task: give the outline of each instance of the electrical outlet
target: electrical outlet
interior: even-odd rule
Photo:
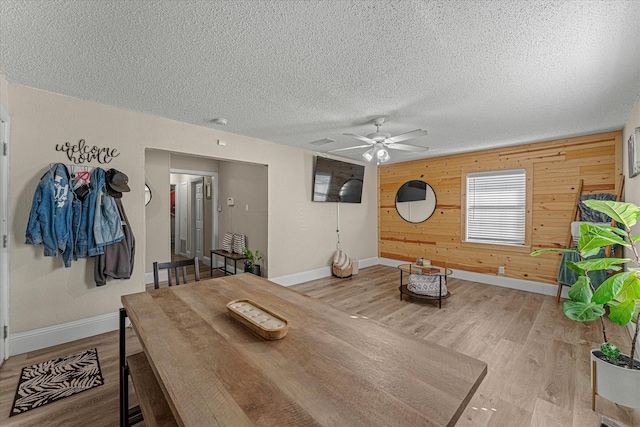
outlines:
[[[499,274],[505,274],[505,267],[503,266],[499,266],[498,271]]]

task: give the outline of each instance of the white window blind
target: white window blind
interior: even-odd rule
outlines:
[[[472,242],[511,245],[524,245],[525,235],[526,201],[526,171],[522,169],[514,170],[474,173],[467,174],[466,220],[466,240]]]

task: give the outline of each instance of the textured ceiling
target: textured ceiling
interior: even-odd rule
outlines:
[[[343,133],[367,134],[376,131],[371,119],[382,115],[388,119],[381,129],[394,135],[421,128],[430,134],[405,143],[431,147],[424,155],[391,151],[393,162],[619,129],[623,127],[640,95],[640,1],[194,1],[0,1],[0,71],[10,82],[310,150],[325,151],[362,144]],[[336,142],[316,147],[309,142],[329,137]],[[362,149],[340,153],[361,161]],[[222,127],[208,121],[223,116],[229,123]]]

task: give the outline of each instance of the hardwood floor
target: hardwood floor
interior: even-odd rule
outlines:
[[[351,314],[373,319],[418,338],[435,342],[488,363],[488,374],[456,425],[467,427],[569,426],[573,427],[598,426],[602,414],[625,426],[640,426],[640,411],[616,405],[602,398],[597,397],[596,412],[591,411],[591,400],[588,350],[600,344],[601,338],[596,324],[578,324],[565,318],[553,297],[450,278],[448,287],[452,295],[439,311],[436,304],[428,301],[400,302],[397,291],[399,276],[398,269],[382,266],[360,269],[360,274],[348,279],[325,278],[291,287]],[[118,332],[113,332],[94,337],[13,357],[6,361],[0,371],[0,426],[118,426]],[[21,367],[97,346],[105,385],[96,388],[8,419]],[[628,347],[629,339],[622,328],[609,324],[608,332],[611,340]],[[133,331],[128,331],[127,341],[128,352],[141,351]],[[208,267],[204,266],[202,278],[208,277]]]

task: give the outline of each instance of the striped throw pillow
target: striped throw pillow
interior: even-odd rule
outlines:
[[[233,238],[233,252],[239,254],[243,254],[244,252],[243,251],[246,246],[246,239],[244,234],[236,233],[234,233]]]
[[[232,252],[234,234],[230,232],[226,232],[223,239],[221,249],[224,251],[228,252]]]

